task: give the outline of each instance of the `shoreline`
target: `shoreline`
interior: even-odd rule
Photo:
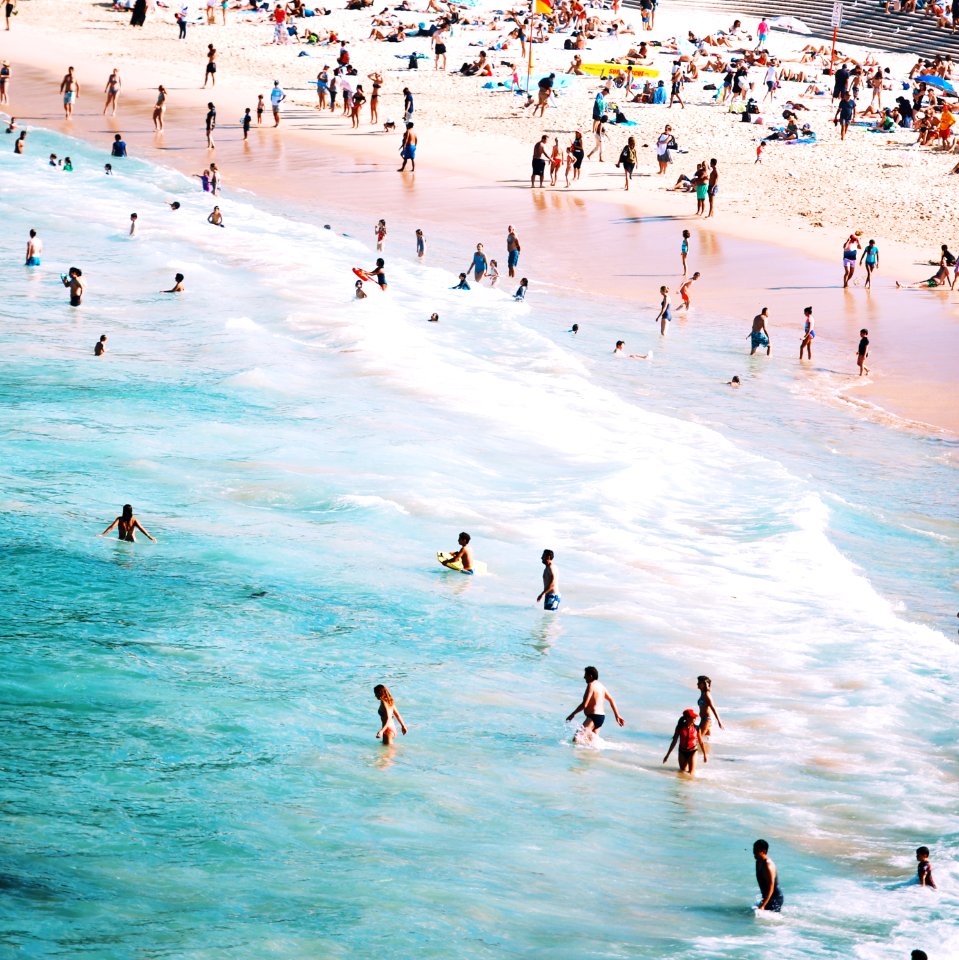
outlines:
[[[419,174],[399,176],[395,171],[399,134],[384,134],[367,127],[356,136],[344,120],[302,105],[310,91],[286,89],[295,106],[286,112],[280,130],[253,127],[250,143],[243,145],[237,122],[222,124],[216,152],[206,151],[202,121],[206,99],[214,99],[221,118],[237,117],[256,99],[234,89],[189,87],[188,65],[182,60],[164,65],[164,82],[172,95],[165,134],[155,137],[150,119],[154,89],[146,77],[156,66],[123,63],[124,88],[118,118],[102,117],[87,107],[103,105],[98,91],[85,76],[107,75],[117,57],[63,50],[63,37],[41,45],[18,23],[16,68],[10,107],[22,128],[34,124],[77,137],[106,151],[114,131],[122,131],[133,156],[195,174],[214,156],[225,177],[228,198],[237,188],[282,206],[286,212],[317,219],[354,218],[422,226],[437,249],[461,247],[464,263],[476,237],[485,237],[489,254],[505,262],[505,252],[488,240],[491,222],[505,236],[506,223],[514,223],[525,247],[518,274],[588,297],[618,298],[608,306],[619,311],[639,298],[643,311],[654,308],[659,282],[675,286],[679,231],[690,227],[696,244],[690,269],[702,268],[705,282],[697,299],[711,310],[742,317],[736,324],[745,326],[760,300],[770,305],[773,318],[801,316],[802,305],[813,296],[822,334],[824,318],[839,319],[834,350],[817,340],[817,367],[830,365],[852,350],[859,323],[868,321],[874,346],[883,343],[878,381],[840,385],[837,394],[868,417],[870,406],[930,428],[959,435],[959,386],[951,379],[950,355],[959,348],[959,326],[952,321],[958,306],[940,304],[944,292],[896,291],[880,287],[891,268],[904,277],[922,272],[920,251],[905,244],[883,246],[883,268],[875,295],[860,288],[842,292],[837,257],[811,245],[818,238],[783,225],[725,213],[719,205],[715,223],[683,213],[694,205],[689,195],[644,189],[656,177],[646,169],[634,180],[635,194],[598,185],[594,168],[579,190],[529,190],[529,152],[505,136],[484,140],[493,158],[478,177],[476,135],[464,130],[438,130],[423,121]],[[59,112],[58,79],[68,57],[85,86],[74,121],[67,123]],[[782,276],[785,267],[788,285],[739,286],[720,277]],[[453,217],[457,228],[475,224],[473,236],[450,235]],[[395,226],[386,252],[398,250]],[[605,171],[619,183],[618,171],[609,161]],[[826,263],[833,283],[821,284]],[[382,107],[380,116],[390,118],[392,107]],[[412,225],[407,255],[412,260]],[[908,309],[909,329],[900,321]],[[765,238],[775,232],[775,246]]]

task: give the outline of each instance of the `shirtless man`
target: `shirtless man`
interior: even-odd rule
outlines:
[[[748,335],[751,341],[751,348],[750,355],[753,355],[760,347],[765,346],[767,351],[767,356],[770,355],[771,347],[768,332],[765,323],[768,316],[768,308],[764,307],[759,314],[754,317],[751,333]]]
[[[72,117],[73,109],[73,105],[79,96],[80,90],[80,86],[75,77],[74,68],[70,66],[60,85],[60,92],[63,96],[63,105],[66,118]]]
[[[35,229],[29,230],[29,238],[27,242],[25,264],[27,266],[39,266],[41,262],[42,248],[42,242]]]
[[[553,566],[554,552],[549,549],[544,549],[541,559],[544,566],[543,577],[543,590],[537,597],[537,602],[544,601],[544,609],[554,611],[559,608],[561,600],[555,567]]]
[[[621,727],[625,725],[625,720],[619,713],[615,703],[605,686],[599,682],[598,670],[593,666],[587,666],[584,671],[584,678],[587,684],[582,701],[572,713],[567,716],[566,722],[570,722],[581,710],[585,714],[585,722],[574,736],[574,742],[591,742],[595,733],[600,729],[605,721],[605,702],[609,703],[617,722]]]
[[[719,174],[716,159],[711,159],[709,172],[707,193],[709,205],[708,209],[707,218],[712,217],[714,212],[714,206],[715,198],[718,194],[718,186]]]
[[[756,877],[762,899],[757,906],[757,910],[780,912],[783,904],[784,898],[778,883],[778,873],[775,864],[768,856],[769,845],[767,841],[760,839],[753,844],[753,851],[756,862]]]
[[[70,267],[67,275],[61,275],[61,280],[64,286],[70,288],[70,305],[76,307],[81,306],[84,290],[84,286],[81,279],[82,271],[78,268],[74,267]]]
[[[541,138],[534,146],[532,162],[531,188],[535,186],[535,181],[538,177],[540,189],[544,186],[544,178],[547,160],[547,147],[548,137],[545,133]]]
[[[471,574],[473,573],[470,549],[467,549],[471,539],[469,534],[465,532],[461,532],[458,537],[458,542],[460,549],[454,553],[446,560],[442,561],[443,565],[450,566],[458,560],[461,564],[464,572]]]

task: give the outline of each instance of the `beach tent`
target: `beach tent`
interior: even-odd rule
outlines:
[[[783,30],[807,35],[812,33],[810,28],[798,18],[790,16],[780,16],[772,19],[768,22],[770,27]]]

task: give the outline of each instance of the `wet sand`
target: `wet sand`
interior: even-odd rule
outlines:
[[[151,119],[156,87],[126,65],[119,117],[103,117],[101,91],[87,80],[72,122],[64,120],[57,90],[62,72],[47,61],[62,52],[47,48],[36,66],[18,65],[10,108],[21,127],[40,125],[109,148],[114,132],[123,132],[131,155],[197,174],[214,158],[225,178],[227,196],[245,189],[290,214],[362,235],[381,216],[390,224],[389,251],[413,258],[413,229],[425,229],[432,263],[449,263],[452,276],[464,267],[477,240],[504,266],[506,224],[514,224],[523,246],[519,275],[531,277],[531,295],[541,282],[601,299],[602,312],[621,310],[643,330],[656,311],[660,283],[676,290],[681,279],[678,252],[682,228],[692,230],[690,268],[704,274],[695,291],[698,308],[744,343],[752,315],[768,305],[774,354],[796,363],[803,306],[814,304],[818,335],[810,370],[826,376],[831,394],[848,394],[866,416],[882,416],[881,409],[905,419],[959,434],[959,389],[952,361],[959,351],[959,302],[947,291],[896,291],[891,277],[913,280],[933,272],[912,250],[882,250],[882,268],[873,291],[841,288],[840,238],[831,238],[824,254],[757,241],[765,232],[777,236],[776,225],[722,217],[721,200],[715,221],[702,221],[691,214],[696,202],[690,195],[666,193],[637,202],[620,191],[621,175],[612,162],[603,166],[612,190],[602,188],[595,173],[581,188],[530,190],[529,155],[519,156],[514,142],[492,143],[489,157],[475,138],[456,130],[443,132],[442,142],[424,125],[416,174],[397,174],[399,135],[367,128],[355,135],[343,118],[309,108],[311,92],[286,89],[293,103],[276,131],[268,114],[244,144],[238,122],[250,96],[225,89],[203,90],[176,80],[184,65],[171,66],[165,133],[156,136]],[[866,384],[856,374],[854,354],[861,326],[870,329],[872,375]],[[207,151],[202,127],[206,101],[216,101],[220,122],[214,151]],[[109,66],[71,55],[80,77],[107,76]],[[638,177],[655,176],[655,171],[637,170]]]

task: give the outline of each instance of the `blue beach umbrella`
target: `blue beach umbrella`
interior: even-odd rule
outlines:
[[[956,90],[951,83],[943,78],[936,75],[924,75],[917,78],[917,82],[924,83],[931,86],[937,87],[942,90],[949,93],[955,94]]]

